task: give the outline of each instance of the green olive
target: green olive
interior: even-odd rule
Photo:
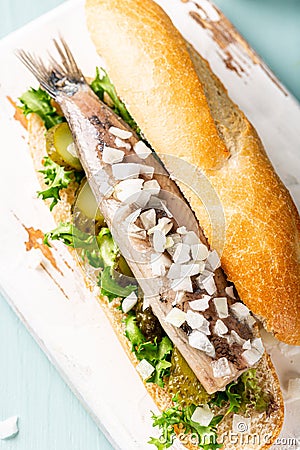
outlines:
[[[86,217],[89,219],[93,219],[102,225],[104,224],[104,217],[100,211],[94,195],[85,177],[81,183],[74,206],[73,211],[80,211]]]
[[[74,140],[72,134],[68,125],[65,121],[56,125],[48,130],[46,134],[46,148],[48,155],[54,162],[67,168],[68,169],[73,169],[77,171],[81,171],[83,170],[80,162],[78,158],[70,151],[74,145]]]

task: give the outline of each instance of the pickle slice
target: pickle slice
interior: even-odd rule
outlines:
[[[83,171],[81,164],[79,160],[74,153],[75,147],[73,137],[71,133],[70,129],[67,123],[63,122],[56,125],[47,131],[46,136],[46,149],[49,157],[56,163],[63,166],[69,170],[73,169],[77,171]]]
[[[92,219],[96,221],[103,226],[104,222],[104,219],[99,208],[93,193],[86,178],[84,178],[81,183],[77,196],[76,201],[74,206],[76,211],[80,210],[81,213],[85,215],[88,219]]]

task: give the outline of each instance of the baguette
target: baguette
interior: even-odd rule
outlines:
[[[139,125],[145,137],[159,156],[178,185],[194,211],[209,242],[221,255],[222,266],[229,280],[234,282],[241,299],[250,309],[278,339],[293,345],[300,345],[300,219],[290,195],[275,172],[256,132],[239,108],[228,98],[225,88],[211,71],[209,66],[191,46],[186,43],[162,9],[151,0],[86,0],[87,24],[93,41],[99,54],[105,58],[109,74],[129,111]]]

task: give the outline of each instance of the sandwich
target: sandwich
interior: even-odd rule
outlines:
[[[153,1],[86,0],[87,24],[98,53],[105,58],[108,71],[97,69],[95,79],[85,79],[64,39],[54,41],[57,52],[45,61],[25,51],[19,51],[19,57],[37,78],[40,87],[31,89],[21,96],[17,113],[25,116],[30,150],[41,186],[38,194],[49,205],[58,226],[44,235],[44,246],[59,240],[69,246],[88,284],[99,287],[96,297],[111,321],[119,339],[161,412],[153,417],[153,426],[159,428],[160,436],[151,438],[149,442],[161,450],[170,447],[176,439],[188,448],[216,449],[221,448],[269,448],[277,437],[283,422],[283,402],[279,383],[272,363],[264,349],[260,334],[261,323],[280,340],[295,345],[300,345],[299,309],[300,296],[298,280],[300,275],[299,255],[300,219],[291,197],[275,173],[256,132],[236,105],[228,98],[225,88],[212,72],[206,61],[184,40],[165,13]],[[234,440],[231,433],[237,433],[242,439]]]

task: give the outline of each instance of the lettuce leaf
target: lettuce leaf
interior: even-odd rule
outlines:
[[[192,421],[191,418],[196,408],[195,404],[187,407],[183,407],[179,404],[177,402],[176,398],[173,398],[174,406],[164,411],[159,415],[152,414],[153,427],[158,427],[161,432],[160,438],[149,438],[151,439],[147,442],[156,446],[158,450],[164,450],[172,446],[176,435],[174,428],[175,425],[182,425],[185,434],[192,433],[194,438],[196,435],[198,442],[198,447],[207,450],[215,450],[222,447],[222,445],[217,443],[217,426],[224,416],[215,416],[207,427],[202,426],[198,423]]]
[[[253,408],[259,412],[267,411],[272,399],[271,393],[265,391],[260,385],[259,380],[256,375],[256,369],[250,369],[243,373],[236,382],[232,382],[227,386],[225,391],[219,392],[211,399],[209,403],[220,407],[228,405],[228,408],[225,415],[232,413],[230,412],[239,413],[246,413],[249,409]]]
[[[127,110],[125,105],[119,98],[117,94],[114,86],[108,76],[107,72],[102,68],[97,67],[95,79],[91,83],[91,87],[100,100],[104,101],[104,92],[108,95],[112,103],[112,108],[116,114],[122,118],[132,129],[138,133],[140,131],[136,123]]]
[[[39,115],[42,120],[43,120],[46,127],[48,129],[59,123],[65,121],[64,117],[58,114],[56,109],[51,102],[51,97],[43,89],[39,88],[37,89],[31,88],[23,94],[19,99],[22,105],[21,108],[25,116],[31,113],[35,113]]]
[[[154,374],[146,381],[155,383],[164,388],[164,377],[169,375],[171,364],[170,360],[173,348],[173,344],[167,336],[164,336],[159,343],[156,338],[153,342],[147,341],[136,323],[135,315],[129,314],[125,320],[125,334],[132,344],[132,350],[135,354],[138,360],[146,359],[155,369]]]
[[[45,169],[38,171],[44,175],[44,181],[48,188],[38,192],[38,196],[42,198],[43,200],[48,199],[52,199],[50,206],[50,212],[60,199],[60,189],[67,188],[70,182],[74,180],[73,171],[66,171],[64,167],[59,165],[53,162],[49,157],[45,156],[43,162]]]

